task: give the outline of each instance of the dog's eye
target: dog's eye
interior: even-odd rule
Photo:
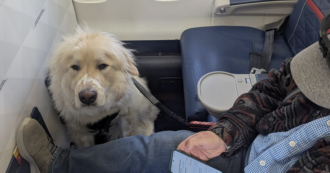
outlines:
[[[108,65],[106,64],[100,64],[99,66],[98,64],[98,69],[101,70],[105,69]]]
[[[72,69],[77,71],[80,70],[80,67],[76,65],[72,65],[71,67]]]

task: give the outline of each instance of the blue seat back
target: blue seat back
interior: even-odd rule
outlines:
[[[323,17],[330,12],[330,0],[299,0],[290,16],[289,20],[286,27],[284,31],[284,36],[294,56],[295,55],[304,49],[317,41],[318,41],[318,35],[320,28],[320,22]]]

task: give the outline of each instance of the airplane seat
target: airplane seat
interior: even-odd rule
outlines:
[[[197,83],[202,76],[213,71],[224,71],[236,74],[249,74],[249,69],[250,51],[262,52],[264,42],[265,32],[256,28],[236,26],[212,26],[208,27],[191,28],[183,32],[181,36],[181,41],[182,65],[185,101],[186,117],[188,120],[211,121],[217,121],[214,117],[208,114],[206,110],[199,101],[197,95]],[[285,26],[284,31],[280,34],[275,34],[274,39],[272,58],[269,69],[276,68],[278,69],[283,61],[288,57],[292,57],[310,45],[318,40],[318,34],[320,27],[320,22],[324,15],[330,12],[330,0],[299,0],[295,6]]]

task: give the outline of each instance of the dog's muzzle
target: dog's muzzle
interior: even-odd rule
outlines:
[[[96,101],[97,97],[97,92],[95,90],[91,89],[88,89],[84,90],[80,92],[79,93],[79,99],[82,103],[86,105],[90,105],[94,103]]]

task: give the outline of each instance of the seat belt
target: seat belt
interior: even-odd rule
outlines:
[[[291,99],[289,98],[296,94],[302,91],[298,88],[296,88],[296,89],[292,91],[289,95],[287,95],[283,101],[284,102],[288,100],[289,99]]]
[[[186,126],[190,126],[189,122],[177,115],[170,110],[166,107],[158,100],[146,89],[133,77],[132,78],[133,82],[136,87],[144,96],[146,98],[154,105],[162,111],[163,111],[167,114],[181,123]]]
[[[284,18],[280,20],[266,25],[264,27],[265,34],[265,38],[264,45],[262,53],[257,52],[255,51],[251,51],[250,54],[250,59],[249,70],[252,70],[252,68],[263,69],[267,71],[268,71],[270,64],[272,56],[273,50],[273,46],[275,31],[279,29],[286,19],[287,18]]]

